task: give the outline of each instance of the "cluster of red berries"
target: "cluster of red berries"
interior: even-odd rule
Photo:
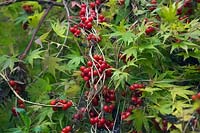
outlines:
[[[194,11],[193,3],[192,2],[194,1],[190,0],[184,0],[184,2],[182,6],[177,9],[177,15],[179,15],[179,20],[189,23],[190,22],[189,17]],[[198,0],[197,1],[199,4],[200,2],[199,0]]]
[[[93,58],[94,58],[94,62],[90,61],[87,62],[87,66],[82,66],[80,67],[81,75],[86,82],[88,82],[91,78],[91,76],[96,77],[100,77],[105,71],[106,77],[106,78],[109,77],[113,76],[112,75],[111,66],[104,60],[102,56],[98,55],[94,55]],[[96,78],[96,81],[98,81],[98,78]]]
[[[71,101],[61,100],[52,100],[50,103],[50,105],[55,105],[59,107],[52,107],[53,110],[56,111],[60,108],[62,108],[62,110],[66,110],[71,107],[73,103]]]
[[[79,12],[79,15],[80,21],[78,25],[74,25],[74,26],[70,28],[70,30],[74,35],[75,36],[77,37],[81,35],[81,31],[80,28],[81,28],[86,31],[87,34],[89,29],[90,30],[92,29],[94,20],[98,20],[98,22],[104,22],[106,21],[105,17],[101,14],[100,13],[97,17],[97,13],[95,12],[95,8],[97,8],[101,3],[101,1],[99,0],[94,1],[96,2],[90,2],[89,5],[85,4],[86,3],[81,4],[81,8]],[[101,40],[101,38],[97,35],[95,35],[91,33],[92,34],[88,34],[86,37],[88,41],[100,42]]]
[[[86,111],[87,111],[85,107],[83,107],[79,109],[77,113],[73,115],[73,119],[76,120],[81,120],[83,117]]]
[[[19,84],[14,80],[10,80],[9,83],[10,86],[14,89],[17,94],[23,93],[21,92],[24,91],[25,89],[25,87]]]
[[[62,129],[61,133],[70,133],[72,129],[72,127],[70,126],[66,126],[66,127]]]
[[[104,86],[103,89],[103,96],[105,100],[106,103],[112,102],[116,100],[115,90],[114,89],[110,89],[106,86]]]
[[[115,107],[115,105],[113,104],[109,104],[111,105],[105,105],[103,106],[103,110],[107,113],[112,113]]]
[[[126,120],[132,113],[132,112],[135,108],[135,106],[131,105],[125,110],[125,111],[121,113],[121,118],[122,120]]]
[[[22,6],[23,10],[27,13],[33,13],[32,5],[26,5],[26,4]]]
[[[24,109],[25,108],[25,104],[22,100],[18,99],[17,102],[17,107],[20,108]],[[16,107],[14,107],[11,109],[13,116],[18,116],[19,114],[16,109]]]
[[[148,8],[151,12],[152,11],[155,10],[157,6],[157,0],[151,0],[150,4],[152,5]]]
[[[78,25],[74,25],[73,27],[70,27],[70,33],[71,31],[74,35],[74,36],[78,37],[81,33],[81,31],[78,27]]]
[[[114,124],[115,123],[109,120],[107,120],[103,117],[101,118],[95,117],[91,117],[90,120],[90,124],[93,125],[97,124],[98,129],[99,128],[103,128],[107,129],[107,128],[111,130],[113,128]]]
[[[96,42],[100,42],[101,40],[101,38],[100,37],[93,34],[89,34],[87,37],[88,42],[89,41]]]
[[[200,92],[195,95],[191,95],[193,96],[191,97],[193,101],[200,100]]]
[[[142,84],[135,84],[137,83],[133,84],[128,88],[132,91],[133,91],[131,101],[132,99],[132,103],[137,106],[141,106],[142,102],[142,99],[140,98],[142,94],[142,91],[139,89],[144,88],[144,85]]]

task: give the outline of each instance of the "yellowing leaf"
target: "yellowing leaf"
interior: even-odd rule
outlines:
[[[51,26],[56,34],[61,37],[65,38],[68,36],[65,36],[65,32],[67,31],[67,26],[66,25],[68,24],[64,23],[60,23],[59,21],[55,22],[51,22]]]
[[[177,86],[175,87],[174,88],[170,90],[172,97],[174,103],[175,101],[177,96],[179,96],[188,100],[189,102],[190,98],[187,96],[190,95],[194,94],[194,92],[190,90],[187,90],[192,87],[188,86]]]
[[[37,13],[33,13],[35,14],[33,16],[29,16],[28,19],[29,25],[35,28],[36,28],[39,23],[40,20],[44,13],[44,11],[40,13],[35,12]]]

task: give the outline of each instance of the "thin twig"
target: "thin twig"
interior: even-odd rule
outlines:
[[[54,5],[50,5],[45,11],[45,12],[40,20],[38,25],[36,29],[34,31],[30,41],[23,53],[19,56],[19,59],[22,60],[25,58],[31,47],[33,43],[35,37],[41,26],[49,12],[53,6]]]
[[[6,76],[4,74],[0,73],[0,75],[7,83],[12,91],[16,97],[25,103],[26,103],[30,104],[35,105],[46,107],[62,107],[62,105],[50,105],[39,103],[29,101],[24,99],[16,92],[12,86],[10,86],[9,81],[8,77],[7,79]]]

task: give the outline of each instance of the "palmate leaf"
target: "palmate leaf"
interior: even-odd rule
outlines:
[[[170,90],[172,97],[174,103],[175,101],[177,97],[177,96],[187,99],[189,101],[190,101],[190,97],[189,99],[188,95],[192,95],[195,93],[192,91],[187,89],[191,88],[191,86],[176,86],[174,87]]]
[[[2,71],[8,68],[11,69],[12,72],[15,62],[18,62],[18,58],[14,57],[16,56],[10,56],[12,57],[5,55],[4,55],[0,57],[0,71]]]
[[[63,22],[64,23],[60,23],[57,19],[57,22],[52,21],[51,24],[51,26],[53,30],[57,35],[61,37],[65,38],[68,36],[65,36],[65,32],[67,31],[67,25],[66,27],[67,24]]]
[[[191,108],[192,106],[193,105],[189,104],[185,101],[183,101],[179,100],[175,102],[172,106],[172,110],[176,112],[172,113],[175,115],[181,115],[179,114],[184,115],[183,112],[184,108]]]
[[[134,42],[134,38],[136,38],[135,33],[134,35],[131,31],[119,32],[121,31],[117,31],[109,35],[112,37],[116,37],[121,38],[117,40],[119,41],[123,41],[122,42],[129,45],[130,43]]]
[[[172,3],[174,4],[170,4],[169,7],[165,6],[161,7],[158,12],[159,16],[164,20],[168,22],[172,23],[177,20],[177,16],[176,15],[177,11],[177,7],[176,3]]]
[[[29,25],[35,28],[36,28],[39,23],[40,20],[44,13],[44,12],[39,13],[35,12],[34,15],[28,17],[28,19]]]
[[[121,87],[123,87],[125,83],[126,80],[127,82],[129,75],[127,72],[124,72],[118,69],[113,69],[114,71],[113,75],[112,75],[110,83],[113,82],[115,86],[115,89],[119,87],[121,84]]]
[[[146,115],[143,110],[137,109],[132,111],[134,112],[133,113],[130,117],[131,120],[133,120],[135,129],[139,132],[142,131],[143,126],[147,131],[149,131],[149,127],[148,120],[146,116]]]
[[[35,50],[30,52],[29,53],[27,57],[26,56],[26,61],[31,64],[32,68],[33,66],[33,60],[38,59],[43,59],[43,57],[39,56],[45,51],[38,49]]]
[[[62,66],[58,64],[62,61],[64,60],[56,57],[53,57],[52,55],[50,56],[45,57],[43,61],[44,67],[48,67],[48,71],[55,77],[55,71],[58,70],[64,72],[65,72],[65,68]]]
[[[77,68],[82,62],[84,65],[84,57],[74,53],[75,54],[71,54],[67,55],[67,59],[68,57],[70,59],[68,63],[67,64],[67,70],[69,70],[69,71],[77,69]]]

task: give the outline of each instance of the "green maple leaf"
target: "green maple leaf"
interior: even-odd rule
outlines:
[[[44,13],[44,11],[40,13],[35,12],[37,13],[34,13],[34,15],[28,17],[28,19],[29,25],[35,28],[36,28],[39,23],[40,20]]]
[[[130,117],[130,119],[134,121],[134,126],[139,133],[140,130],[141,132],[143,127],[148,131],[149,131],[149,127],[148,120],[146,116],[146,115],[143,110],[135,109],[137,110],[133,110],[133,113]]]
[[[63,22],[61,24],[58,20],[57,22],[52,21],[51,24],[51,26],[53,30],[57,35],[64,38],[68,37],[66,36],[65,35],[65,34],[67,30],[67,25],[66,27],[67,24]]]
[[[39,50],[41,49],[37,49],[33,51],[29,53],[29,54],[26,59],[28,63],[30,63],[33,68],[33,60],[38,59],[44,59],[39,55],[45,51]]]
[[[44,66],[47,67],[48,67],[48,71],[55,77],[55,71],[58,70],[64,72],[65,68],[64,67],[59,65],[60,62],[64,60],[56,57],[50,56],[49,56],[45,58],[43,64],[44,62]]]
[[[84,65],[84,57],[79,55],[75,53],[73,54],[66,55],[68,56],[66,57],[70,59],[68,63],[67,64],[68,68],[67,68],[70,72],[70,70],[74,70],[78,68],[77,67],[81,64],[79,63],[83,63]]]
[[[188,96],[188,95],[192,95],[195,93],[192,91],[187,89],[191,88],[191,86],[177,86],[173,87],[170,91],[172,96],[173,102],[175,102],[177,96],[179,96],[188,100],[189,102],[190,98]]]
[[[6,70],[4,69],[11,68],[9,69],[13,70],[15,62],[18,62],[18,59],[14,56],[10,56],[12,57],[5,55],[4,55],[0,57],[0,67],[1,71]]]

